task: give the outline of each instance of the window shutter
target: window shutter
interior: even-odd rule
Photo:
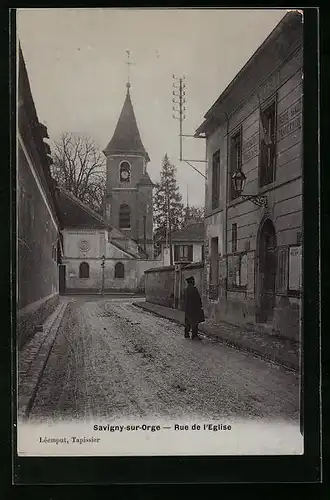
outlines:
[[[178,249],[179,251],[178,245],[174,245],[174,261],[176,261],[176,263],[179,259],[179,254]]]
[[[276,143],[274,142],[272,142],[271,146],[270,144],[271,152],[271,181],[272,183],[275,179],[276,158]]]
[[[287,294],[288,284],[288,247],[277,247],[277,265],[276,288],[276,294]]]
[[[193,260],[193,245],[189,245],[188,248],[188,260],[192,262]]]

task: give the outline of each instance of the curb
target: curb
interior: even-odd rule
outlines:
[[[229,341],[224,339],[209,332],[205,331],[205,327],[201,326],[203,327],[199,327],[199,331],[203,333],[207,337],[214,339],[223,344],[235,349],[252,355],[260,359],[264,360],[281,367],[286,369],[295,373],[299,373],[299,367],[284,363],[277,358],[260,353],[260,351],[255,350],[252,348],[245,347],[238,343]],[[153,311],[145,307],[141,304],[137,303],[133,303],[133,305],[148,312],[157,316],[165,318],[172,322],[180,325],[184,325],[184,323],[177,319],[168,317],[161,313]]]
[[[56,338],[59,327],[67,306],[71,301],[67,300],[59,304],[53,313],[47,319],[43,326],[43,331],[37,332],[18,354],[19,359],[18,364],[18,419],[27,419],[32,408],[43,373]]]

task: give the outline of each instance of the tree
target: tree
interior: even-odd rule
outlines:
[[[171,243],[171,234],[172,232],[181,228],[184,218],[184,209],[180,192],[176,182],[176,166],[170,163],[167,153],[165,155],[162,163],[162,167],[160,177],[160,182],[156,184],[154,200],[154,224],[155,248],[156,256],[160,251],[160,240],[168,240],[169,244]]]
[[[203,222],[205,217],[205,207],[187,206],[184,209],[184,222],[186,225],[189,221],[198,222]]]
[[[70,133],[63,133],[58,141],[54,141],[52,145],[52,153],[53,163],[51,167],[52,176],[57,183],[73,194],[81,201],[100,214],[103,214],[103,201],[105,190],[105,160],[101,152],[91,138],[80,136]]]

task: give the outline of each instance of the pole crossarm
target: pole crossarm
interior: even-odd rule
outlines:
[[[191,159],[187,160],[183,158],[182,157],[182,161],[198,163],[208,163],[208,161],[206,160],[197,160]]]
[[[253,202],[256,205],[262,207],[262,206],[267,207],[267,197],[258,195],[239,195],[244,199],[249,200]]]
[[[186,100],[186,90],[185,77],[177,78],[173,74],[173,83],[172,100],[173,104],[172,108],[173,112],[173,118],[179,120],[180,155],[180,161],[186,163],[198,173],[206,179],[206,176],[191,163],[189,162],[202,163],[209,163],[205,160],[187,160],[183,158],[183,144],[182,137],[188,137],[195,138],[195,135],[183,134],[183,122],[186,118],[186,106],[185,108]]]

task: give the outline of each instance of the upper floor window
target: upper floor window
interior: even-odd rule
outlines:
[[[79,278],[89,278],[89,264],[86,262],[82,262],[79,267]]]
[[[176,262],[183,261],[187,261],[192,262],[193,260],[193,245],[174,245],[174,261]]]
[[[130,164],[126,161],[125,161],[120,164],[120,182],[126,182],[124,183],[130,182],[131,174],[131,169]]]
[[[220,184],[220,152],[219,150],[213,155],[212,168],[212,210],[213,210],[219,207]]]
[[[115,272],[114,277],[117,278],[124,278],[125,271],[124,270],[124,264],[121,262],[117,262],[115,266]]]
[[[242,167],[242,136],[241,130],[235,134],[231,139],[231,154],[230,158],[231,162],[230,167],[230,177],[229,181],[230,185],[230,200],[236,199],[239,195],[235,190],[232,181],[233,174],[237,171],[241,171]]]
[[[122,229],[130,229],[131,225],[131,214],[130,207],[126,204],[122,204],[121,206],[120,204],[119,215],[119,228]]]
[[[275,101],[269,106],[260,112],[260,156],[259,179],[260,187],[267,185],[275,180],[275,146],[276,142],[275,133]]]

